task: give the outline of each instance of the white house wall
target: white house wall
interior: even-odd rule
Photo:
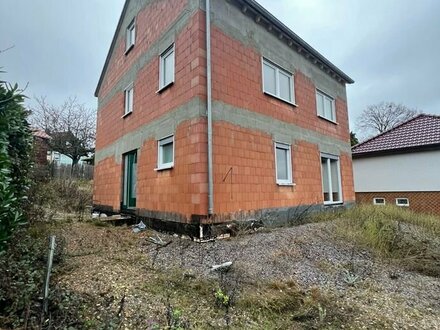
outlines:
[[[353,159],[354,180],[355,192],[387,192],[410,191],[440,191],[440,150],[435,151],[421,152],[392,155]]]

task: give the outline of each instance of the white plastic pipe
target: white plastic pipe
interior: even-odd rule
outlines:
[[[207,62],[207,111],[208,145],[208,215],[213,215],[214,211],[213,180],[213,168],[212,145],[212,95],[211,72],[211,31],[210,8],[210,0],[206,0],[206,40]]]

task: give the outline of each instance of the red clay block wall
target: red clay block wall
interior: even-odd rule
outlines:
[[[274,142],[270,135],[257,131],[246,129],[224,122],[215,122],[214,129],[214,189],[215,213],[223,213],[289,206],[323,203],[321,183],[320,153],[318,146],[304,141],[292,141],[292,157],[293,179],[295,186],[280,186],[276,184],[274,152]],[[352,194],[348,190],[348,195]]]
[[[109,157],[95,164],[94,171],[93,200],[93,204],[98,205],[111,207],[115,210],[119,210],[120,206],[122,186],[122,166],[115,161],[114,157]]]
[[[207,215],[207,143],[206,120],[202,118],[184,122],[178,127],[174,137],[175,156],[174,161],[174,168],[170,170],[156,171],[157,165],[157,141],[152,139],[145,141],[140,151],[138,159],[137,208],[149,210],[183,214],[189,220],[192,215]]]
[[[336,115],[338,126],[318,117],[316,107],[316,91],[315,86],[309,78],[299,71],[294,72],[295,96],[297,107],[291,105],[267,95],[262,92],[262,71],[261,56],[253,48],[244,46],[241,42],[230,37],[217,28],[212,28],[213,98],[231,105],[263,114],[285,122],[290,123],[348,142],[349,138],[348,118],[346,102],[340,98],[336,99]]]
[[[129,22],[125,26],[121,26],[121,35],[117,40],[103,81],[99,93],[98,97],[105,96],[108,92],[119,80],[124,73],[130,69],[137,59],[145,53],[158,38],[162,35],[164,31],[182,12],[187,5],[187,0],[161,0],[153,2],[142,10],[136,15],[136,43],[134,48],[125,56],[125,30]]]
[[[120,91],[98,111],[96,146],[98,150],[110,144],[126,134],[160,117],[166,113],[186,103],[194,97],[204,98],[206,94],[206,64],[204,46],[203,17],[199,11],[192,17],[189,25],[175,38],[175,83],[161,93],[157,93],[159,86],[159,58],[156,57],[139,71],[134,82],[134,106],[133,113],[123,119],[124,110],[124,90]],[[117,77],[122,76],[122,70]],[[99,94],[104,96],[104,91]],[[109,67],[108,71],[113,70]]]

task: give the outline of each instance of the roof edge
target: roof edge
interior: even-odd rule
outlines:
[[[352,149],[352,153],[353,155],[356,154],[355,149],[356,148],[369,142],[386,134],[410,122],[420,117],[425,116],[427,116],[438,117],[434,115],[424,114],[426,113],[421,113],[389,129],[370,138],[353,146],[351,149]],[[361,154],[361,153],[362,152],[358,153]]]
[[[440,150],[440,143],[436,143],[427,145],[419,146],[413,146],[401,148],[391,149],[386,149],[382,150],[365,152],[356,154],[352,152],[352,158],[354,159],[367,158],[379,156],[383,156],[399,154],[413,153],[416,152],[431,151]]]
[[[130,0],[126,0],[124,4],[123,9],[120,16],[110,47],[108,51],[104,65],[100,75],[96,89],[95,88],[94,96],[97,97],[106,71],[108,67],[110,61],[111,55],[112,54],[117,40],[117,36],[121,27],[123,19],[125,15]]]
[[[282,32],[292,39],[305,50],[325,65],[344,80],[346,83],[351,84],[355,81],[337,67],[327,59],[309,44],[300,37],[289,28],[255,0],[238,0],[244,3],[250,7],[261,16],[278,28]]]

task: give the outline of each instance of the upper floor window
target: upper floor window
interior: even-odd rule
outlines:
[[[290,145],[276,142],[275,145],[275,150],[276,180],[277,184],[284,185],[291,185],[292,183],[291,155],[291,149]]]
[[[293,104],[295,103],[294,96],[294,86],[293,75],[285,70],[263,58],[263,91],[268,94],[281,99],[289,103]]]
[[[335,106],[335,102],[333,98],[326,94],[318,90],[316,90],[316,96],[317,112],[318,116],[324,118],[333,122],[336,122]]]
[[[175,68],[175,50],[174,44],[171,46],[160,55],[159,82],[159,90],[163,89],[174,82]]]
[[[130,84],[125,90],[124,92],[125,100],[124,104],[125,102],[124,116],[127,115],[133,111],[133,101],[134,91],[133,84]]]
[[[136,30],[135,20],[134,18],[128,26],[126,32],[126,53],[134,46],[135,42]]]

